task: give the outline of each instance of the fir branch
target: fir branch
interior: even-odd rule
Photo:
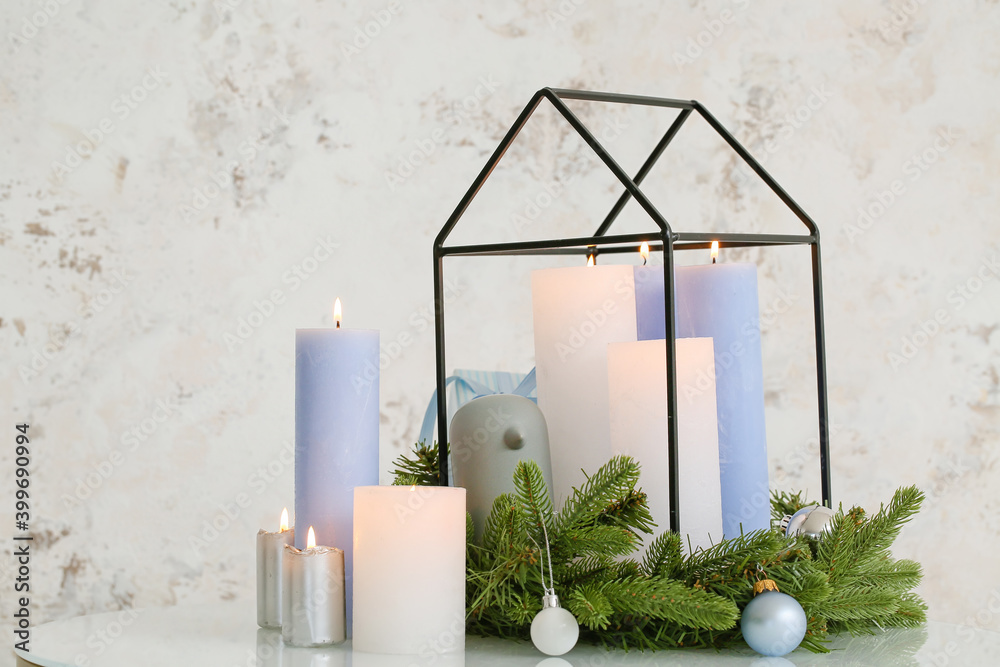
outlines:
[[[473,550],[475,534],[475,526],[470,513],[466,511],[466,556],[467,564],[472,557],[470,552]]]
[[[415,445],[411,456],[401,455],[394,461],[396,469],[392,471],[394,478],[393,485],[437,486],[440,482],[439,465],[439,451],[438,444],[427,445],[423,440]]]
[[[731,585],[734,580],[742,582],[756,576],[756,567],[758,563],[765,564],[787,545],[787,541],[777,533],[770,531],[756,531],[722,541],[706,549],[699,549],[678,565],[674,573],[675,578],[692,583],[700,579],[704,580],[706,586],[722,589]]]
[[[665,532],[653,540],[647,549],[643,562],[643,568],[647,576],[653,576],[662,575],[676,578],[683,561],[681,536],[677,533]]]
[[[621,526],[635,533],[641,532],[647,534],[652,534],[656,525],[648,508],[647,495],[643,491],[636,489],[630,489],[625,496],[613,502],[598,515],[595,523]]]
[[[831,621],[840,621],[861,620],[868,621],[892,615],[898,608],[899,596],[889,592],[872,589],[845,589],[835,592],[827,598],[823,607],[825,617]]]
[[[563,600],[566,606],[574,615],[580,624],[590,629],[603,629],[607,628],[614,610],[611,604],[603,593],[604,585],[590,584],[574,588],[569,596]]]
[[[767,570],[768,576],[777,583],[780,591],[792,596],[807,610],[814,608],[820,608],[828,599],[833,592],[826,574],[813,561],[798,561],[790,563],[771,565]]]
[[[630,559],[625,559],[618,562],[613,569],[613,578],[617,580],[622,580],[644,576],[641,570],[641,566],[637,561]]]
[[[880,624],[884,627],[890,627],[911,628],[920,626],[926,623],[926,616],[927,606],[919,596],[912,592],[908,592],[901,595],[896,613],[891,616],[880,619]]]
[[[882,506],[877,514],[859,528],[855,540],[859,553],[856,560],[888,554],[892,544],[905,524],[918,512],[925,496],[916,486],[902,488],[896,491],[888,507]]]
[[[619,501],[633,491],[639,478],[639,466],[632,458],[625,456],[615,456],[595,473],[579,488],[574,487],[573,492],[564,505],[556,521],[557,530],[565,531],[593,524]]]
[[[594,525],[560,534],[552,543],[553,555],[558,554],[560,558],[572,559],[589,556],[600,556],[606,558],[615,558],[631,554],[640,542],[633,532],[617,526]]]
[[[874,588],[891,591],[900,594],[910,590],[920,583],[922,576],[921,567],[918,563],[908,560],[901,560],[895,561],[887,557],[874,561],[869,561],[861,564],[854,570],[841,577],[842,585],[849,587],[853,586]]]
[[[604,593],[618,613],[664,620],[687,627],[712,630],[725,630],[734,626],[740,612],[732,601],[705,590],[690,587],[674,579],[635,577],[616,582],[616,586],[606,586]]]
[[[828,565],[831,579],[835,581],[853,576],[866,561],[889,558],[889,549],[904,525],[919,511],[924,495],[916,486],[898,489],[888,507],[882,506],[874,517],[867,519],[863,509],[856,507],[845,514],[838,513],[832,521],[830,534],[817,546],[817,557]]]
[[[507,638],[527,638],[531,621],[541,608],[542,525],[550,538],[554,584],[562,602],[582,622],[581,640],[610,647],[650,649],[739,646],[743,641],[736,623],[740,610],[750,601],[758,563],[783,591],[801,603],[809,619],[802,649],[827,653],[826,638],[833,632],[865,633],[876,627],[916,627],[925,622],[926,606],[913,591],[921,576],[919,563],[892,559],[889,549],[904,524],[917,512],[924,497],[914,486],[901,489],[871,518],[860,507],[835,513],[828,533],[816,541],[801,537],[790,540],[777,530],[759,531],[732,538],[685,556],[682,537],[666,532],[654,539],[640,563],[630,557],[641,544],[638,535],[654,527],[645,494],[638,488],[639,464],[627,457],[614,457],[576,489],[561,512],[556,514],[538,467],[530,461],[518,465],[513,492],[496,497],[479,542],[467,517],[467,632]],[[437,448],[420,443],[412,456],[398,458],[396,483],[437,485]],[[810,504],[801,493],[774,493],[771,512],[777,519]]]
[[[553,564],[555,580],[563,587],[571,587],[598,580],[603,580],[611,576],[615,566],[609,563],[607,558],[602,555],[592,555],[571,560],[567,562],[557,559]]]
[[[520,540],[518,536],[522,529],[523,520],[519,506],[514,496],[510,493],[498,495],[484,524],[483,545],[487,551],[499,554],[505,554],[515,549],[515,542],[520,546]]]
[[[551,518],[553,513],[553,507],[544,480],[543,472],[535,461],[522,461],[517,464],[514,474],[514,484],[524,517],[526,525],[531,527],[532,536],[539,545],[544,545],[546,531],[552,532]]]

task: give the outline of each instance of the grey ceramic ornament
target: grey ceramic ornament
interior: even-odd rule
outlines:
[[[481,536],[484,524],[495,498],[502,493],[514,492],[513,476],[516,465],[521,459],[535,461],[541,470],[547,487],[551,489],[551,463],[546,422],[537,405],[529,399],[513,394],[499,394],[478,397],[464,405],[454,414],[449,431],[452,463],[455,485],[466,488],[467,506],[475,525],[477,539]]]

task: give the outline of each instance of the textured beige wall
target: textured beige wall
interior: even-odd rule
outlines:
[[[709,106],[823,228],[836,500],[875,509],[897,486],[916,482],[929,492],[929,504],[899,540],[896,553],[923,561],[928,575],[922,587],[934,619],[1000,626],[989,605],[1000,585],[995,564],[1000,538],[996,453],[1000,410],[998,229],[1000,9],[994,2],[806,3],[764,2],[612,3],[591,1],[459,3],[199,1],[20,0],[3,3],[0,81],[0,346],[0,425],[12,443],[14,421],[28,420],[34,439],[35,621],[126,607],[252,598],[253,535],[293,499],[287,446],[293,433],[293,331],[328,324],[332,296],[343,298],[347,325],[380,328],[388,362],[382,374],[382,468],[414,439],[433,378],[430,241],[523,104],[544,85],[693,98]],[[617,194],[610,180],[552,113],[542,110],[457,235],[479,241],[593,229]],[[797,250],[734,252],[726,260],[760,260],[762,304],[776,311],[764,323],[770,448],[775,487],[817,489],[807,255]],[[650,193],[679,229],[796,230],[798,223],[695,123],[648,181]],[[496,259],[452,264],[450,343],[456,366],[526,370],[532,363],[527,260]],[[629,171],[671,119],[668,115],[577,105]],[[12,568],[7,537],[0,548],[0,587],[8,592]],[[11,493],[4,491],[0,512],[3,535],[13,526]],[[215,541],[195,543],[213,520],[225,529]],[[3,446],[0,473],[9,479],[13,446]],[[642,216],[631,210],[621,228],[640,229]],[[224,513],[239,498],[247,505],[230,521]],[[3,594],[0,611],[7,620],[12,596]]]

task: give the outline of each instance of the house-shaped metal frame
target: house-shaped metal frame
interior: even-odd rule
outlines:
[[[670,502],[670,530],[678,532],[680,524],[676,370],[675,366],[676,338],[673,283],[675,250],[708,248],[714,240],[724,247],[778,246],[803,245],[811,248],[818,401],[819,447],[823,504],[832,506],[830,474],[827,384],[819,228],[808,215],[709,111],[696,101],[550,88],[544,88],[535,93],[515,121],[459,203],[434,241],[434,282],[438,443],[440,448],[440,484],[447,485],[449,480],[447,448],[448,440],[444,311],[444,258],[451,256],[542,254],[592,254],[636,251],[638,245],[646,241],[652,250],[662,250],[664,269],[665,320],[669,352],[666,356],[669,484]],[[473,200],[542,100],[547,100],[580,136],[626,189],[592,236],[517,242],[446,246],[445,242]],[[697,112],[802,222],[808,233],[791,235],[736,233],[676,232],[639,187],[652,168],[693,112]],[[633,177],[629,176],[566,104],[568,100],[662,107],[680,110],[678,115]],[[614,235],[608,233],[617,217],[632,197],[656,224],[658,230],[645,233]]]

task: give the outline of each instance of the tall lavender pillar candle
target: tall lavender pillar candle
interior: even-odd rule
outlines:
[[[353,503],[355,486],[378,485],[379,476],[379,331],[339,328],[334,329],[300,329],[296,331],[295,450],[295,519],[298,526],[313,526],[327,545],[344,550],[345,562],[347,629],[351,627],[353,582]],[[304,550],[305,530],[296,533],[296,547]]]
[[[713,338],[715,349],[715,380],[717,395],[723,530],[725,537],[732,538],[743,532],[770,528],[770,507],[764,405],[762,357],[759,330],[759,313],[756,265],[743,263],[676,267],[675,274],[676,334],[678,338]],[[663,266],[635,267],[636,312],[638,340],[665,339]],[[684,388],[679,386],[679,396],[684,397]]]

